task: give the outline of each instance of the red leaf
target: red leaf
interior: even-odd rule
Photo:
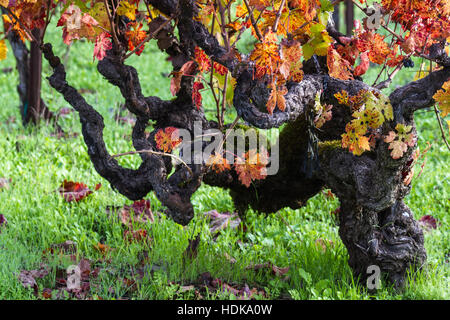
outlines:
[[[172,152],[172,150],[178,146],[182,141],[178,134],[178,129],[174,127],[168,127],[163,130],[164,129],[159,129],[155,136],[156,145],[158,149],[163,151],[167,153]]]
[[[206,54],[201,48],[197,47],[195,49],[195,61],[197,62],[199,70],[200,73],[207,72],[209,72],[211,68],[211,62],[207,55]]]
[[[368,69],[370,64],[369,57],[367,52],[363,52],[360,57],[361,61],[360,65],[355,68],[354,73],[355,76],[360,76],[366,73]]]
[[[419,219],[419,224],[425,229],[436,229],[437,227],[437,221],[433,216],[429,215],[425,215]]]
[[[195,70],[195,62],[193,61],[188,61],[183,65],[179,71],[173,72],[170,74],[174,76],[171,80],[170,90],[173,96],[177,94],[181,87],[181,84],[182,76],[188,76],[193,74]]]
[[[6,217],[2,214],[0,214],[0,227],[6,226],[7,225],[7,221]]]
[[[96,41],[94,49],[94,61],[96,57],[99,61],[103,60],[106,55],[106,51],[112,49],[112,44],[110,39],[110,35],[106,32],[101,33],[97,36]]]
[[[77,202],[83,199],[89,195],[93,193],[93,191],[88,188],[86,184],[82,183],[64,180],[64,181],[58,191],[64,198],[67,202],[77,201],[75,202]],[[97,184],[94,190],[98,190],[101,186],[101,184]]]
[[[199,82],[194,82],[193,86],[192,95],[192,99],[194,103],[194,104],[197,108],[199,110],[202,104],[202,96],[200,92],[201,89],[204,89],[204,87],[203,83]]]
[[[263,149],[261,153],[257,153],[255,149],[253,149],[242,155],[242,159],[238,159],[235,165],[235,169],[239,176],[239,181],[248,188],[253,180],[260,180],[265,179],[267,175],[267,171],[266,167],[268,163],[268,152]]]

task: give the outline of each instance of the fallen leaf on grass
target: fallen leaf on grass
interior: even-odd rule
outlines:
[[[56,131],[50,134],[51,137],[56,137],[58,139],[63,139],[76,138],[79,134],[77,132],[73,132],[69,133],[59,130]]]
[[[44,288],[42,293],[42,297],[45,299],[51,299],[52,297],[52,290],[48,288]]]
[[[21,270],[19,275],[18,278],[21,284],[26,288],[31,288],[33,289],[35,294],[37,294],[38,287],[36,282],[36,278],[44,278],[49,272],[49,267],[42,263],[39,269],[31,270]]]
[[[333,247],[334,246],[334,242],[330,240],[326,239],[318,238],[315,242],[316,247],[321,250],[321,251],[326,252],[326,251],[329,247]]]
[[[238,261],[236,259],[231,256],[227,253],[225,251],[224,256],[226,259],[226,260],[230,262],[230,264],[234,264]]]
[[[216,210],[210,210],[212,211],[204,212],[204,216],[210,219],[210,232],[213,234],[225,229],[228,227],[232,229],[236,228],[240,225],[241,221],[237,213],[220,213]]]
[[[133,222],[144,223],[149,223],[147,222],[153,223],[155,219],[153,214],[151,210],[151,204],[149,200],[140,200],[134,202],[131,206],[125,205],[122,207],[107,207],[107,213],[110,214],[115,211],[117,211],[118,217],[121,222],[127,227],[132,228]]]
[[[9,179],[5,178],[0,178],[0,189],[9,189],[10,184],[12,181],[12,180],[10,177]]]
[[[100,243],[96,243],[98,244],[94,245],[94,248],[98,251],[103,254],[107,254],[108,252],[112,250],[108,245]]]
[[[136,242],[140,242],[147,243],[149,246],[151,243],[151,239],[148,235],[147,231],[143,229],[138,229],[140,230],[125,230],[124,235],[124,239],[131,243],[131,242],[135,241]]]
[[[245,268],[247,270],[252,270],[257,271],[263,269],[270,269],[274,275],[279,276],[284,276],[289,271],[289,267],[283,267],[285,268],[279,267],[270,262],[266,262],[261,264],[256,264],[250,265]]]
[[[57,253],[71,254],[75,254],[77,251],[76,243],[70,240],[65,241],[65,242],[57,244],[52,244],[49,249],[44,250],[43,252],[44,254],[48,253],[52,254]]]
[[[437,221],[433,216],[429,215],[425,215],[419,219],[419,225],[424,229],[428,231],[429,230],[438,228],[437,227]]]
[[[205,273],[199,276],[201,281],[199,282],[203,284],[203,289],[208,288],[208,291],[212,292],[220,290],[225,293],[232,294],[240,300],[248,300],[252,299],[256,295],[260,295],[265,296],[264,290],[255,288],[251,289],[249,287],[247,284],[241,285],[228,283],[220,279],[216,278],[213,279],[209,273]]]
[[[64,181],[61,186],[58,190],[60,194],[64,197],[64,199],[68,202],[76,201],[77,202],[83,199],[89,195],[93,193],[93,191],[88,188],[86,184],[82,183],[64,180]],[[97,184],[95,187],[95,191],[96,191],[101,188],[101,184]]]
[[[185,251],[183,256],[186,258],[191,259],[195,259],[197,255],[197,252],[200,241],[200,234],[199,234],[193,239],[189,239],[189,242],[186,250]]]
[[[60,109],[57,113],[58,116],[65,116],[70,114],[74,112],[74,108],[64,107]]]
[[[7,221],[6,217],[2,214],[0,214],[0,228],[5,226],[7,225]],[[0,231],[1,233],[1,228]]]

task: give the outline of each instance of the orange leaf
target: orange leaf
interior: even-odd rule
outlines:
[[[263,150],[261,153],[257,153],[255,149],[253,149],[242,155],[242,159],[238,159],[238,160],[235,166],[235,169],[239,176],[239,180],[248,188],[253,180],[258,180],[265,179],[267,175],[266,167],[268,162],[268,156],[267,151]]]
[[[329,71],[329,75],[334,78],[342,80],[346,80],[353,79],[353,77],[350,71],[350,64],[347,60],[343,59],[337,51],[332,47],[334,46],[329,46],[328,50],[327,59],[327,63]]]
[[[285,86],[277,87],[274,81],[271,85],[272,89],[266,106],[269,113],[272,114],[276,106],[282,111],[284,111],[286,106],[285,96],[288,92],[287,88]]]
[[[155,140],[157,144],[157,148],[167,153],[169,153],[181,143],[182,141],[178,134],[178,129],[174,127],[168,127],[164,129],[166,130],[160,129],[159,129],[155,136]]]

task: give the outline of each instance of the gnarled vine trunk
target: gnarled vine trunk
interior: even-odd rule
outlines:
[[[200,47],[215,61],[227,67],[237,80],[234,96],[234,107],[241,118],[249,124],[259,129],[277,128],[286,123],[280,135],[280,168],[277,174],[254,182],[253,188],[247,188],[239,182],[237,174],[232,171],[216,172],[204,164],[178,165],[170,176],[172,165],[168,158],[156,153],[140,153],[142,164],[135,170],[121,167],[107,151],[103,138],[103,118],[66,79],[66,72],[59,58],[54,55],[51,44],[43,45],[43,51],[53,70],[48,82],[79,112],[84,137],[90,158],[99,174],[110,182],[115,189],[130,199],[138,200],[153,190],[167,209],[167,213],[175,222],[185,225],[192,219],[194,213],[190,198],[203,182],[230,190],[237,209],[244,213],[249,206],[261,212],[274,212],[284,207],[299,208],[324,187],[330,188],[340,199],[341,205],[339,233],[349,253],[349,263],[357,277],[365,279],[368,266],[377,265],[391,281],[401,286],[408,268],[421,266],[426,259],[422,233],[410,210],[402,201],[411,188],[404,183],[404,177],[410,170],[414,148],[410,148],[401,159],[392,159],[387,143],[379,138],[373,150],[357,156],[340,147],[339,141],[351,116],[350,108],[339,105],[334,95],[343,90],[354,96],[362,89],[379,91],[357,80],[345,81],[329,78],[325,64],[316,57],[304,64],[305,77],[300,83],[289,83],[285,110],[269,114],[264,111],[268,95],[266,84],[254,80],[251,66],[242,65],[237,57],[229,53],[201,23],[194,20],[196,10],[193,0],[167,1],[148,0],[148,2],[167,16],[176,17],[179,37],[172,36],[170,44],[164,48],[177,72],[192,57],[196,46]],[[98,71],[113,85],[119,88],[129,111],[135,115],[137,120],[132,134],[135,151],[156,150],[154,136],[159,129],[171,126],[188,130],[194,138],[194,123],[201,123],[203,130],[220,127],[215,121],[208,121],[201,109],[197,109],[192,100],[193,77],[183,77],[176,100],[164,101],[157,97],[143,97],[137,70],[123,63],[120,50],[115,44],[98,66]],[[450,61],[441,47],[437,46],[432,51],[430,57],[443,66],[442,70],[433,72],[425,78],[397,89],[389,96],[394,112],[394,119],[383,124],[378,133],[384,136],[399,123],[414,126],[413,111],[431,106],[434,102],[433,95],[450,76]],[[323,102],[334,105],[332,120],[326,123],[319,132],[312,133],[309,115],[319,92]],[[167,25],[155,35],[155,39],[167,39],[172,30]],[[312,134],[322,142],[314,146],[319,150],[315,158],[310,154]],[[144,132],[152,120],[153,129],[148,138]],[[335,36],[337,31],[330,29],[330,35]]]

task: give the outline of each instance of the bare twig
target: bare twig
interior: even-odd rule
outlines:
[[[112,155],[112,158],[122,157],[122,156],[138,154],[147,153],[156,155],[167,156],[172,158],[178,161],[184,165],[188,170],[191,175],[193,176],[193,173],[189,166],[187,165],[185,161],[184,161],[179,157],[175,155],[168,153],[161,152],[150,150],[140,150],[138,151],[131,151],[123,153]]]
[[[273,27],[273,31],[276,32],[278,28],[279,23],[281,16],[283,8],[285,4],[285,0],[282,0],[280,7],[276,15],[276,18]]]
[[[243,0],[246,6],[247,10],[249,13],[249,15],[251,22],[256,34],[260,41],[264,40],[263,39],[263,37],[258,27],[253,15],[253,9],[250,9],[250,7],[248,3],[248,0]]]
[[[109,19],[111,31],[113,36],[113,40],[118,48],[119,46],[120,48],[120,43],[117,36],[115,28],[115,24],[109,8],[108,0],[104,0],[104,4],[107,12],[108,19]]]
[[[442,123],[439,112],[440,113],[436,106],[437,105],[434,105],[434,109],[439,125],[441,133],[443,140],[445,143],[448,149],[450,150],[450,146],[445,135],[445,132]]]

